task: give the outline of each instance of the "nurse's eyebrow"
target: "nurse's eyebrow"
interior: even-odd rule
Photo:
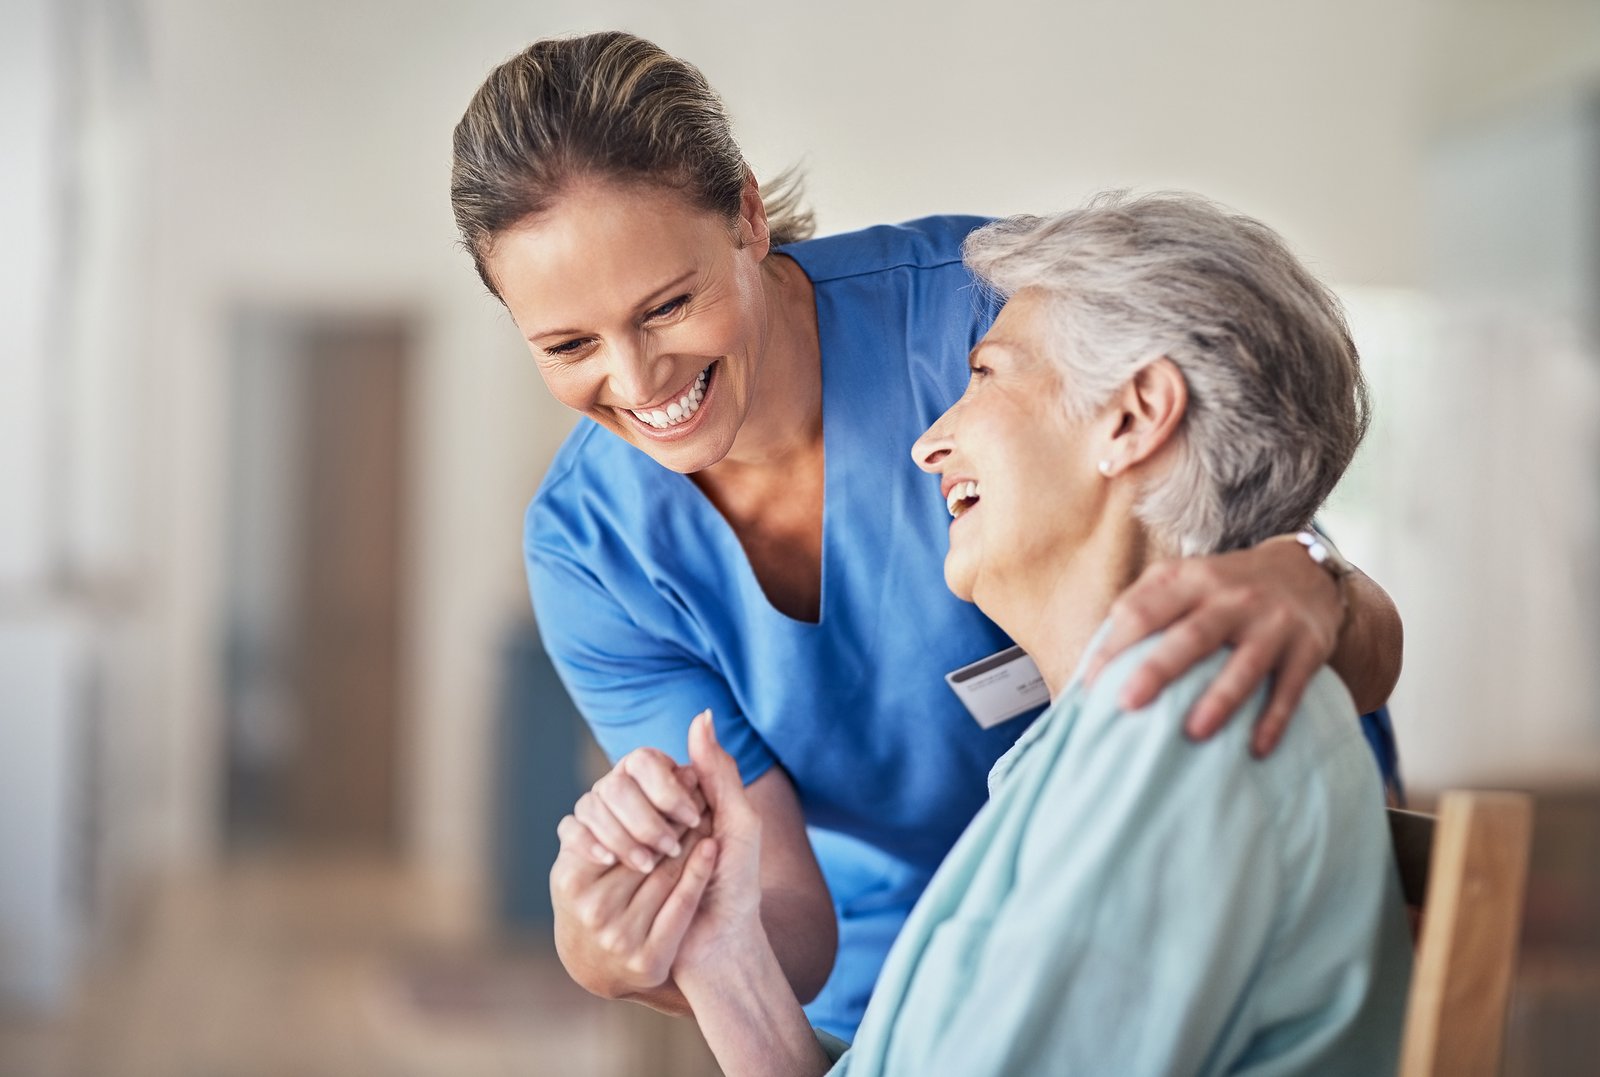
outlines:
[[[658,305],[667,298],[668,294],[681,287],[696,276],[696,271],[691,269],[652,290],[642,300],[637,303],[635,309],[641,312],[647,311]],[[538,331],[528,334],[526,339],[533,343],[542,338],[558,336],[580,336],[588,331],[577,328],[558,328]]]

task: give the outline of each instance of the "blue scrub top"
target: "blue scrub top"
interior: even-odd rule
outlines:
[[[942,582],[949,518],[935,480],[917,470],[909,453],[914,440],[964,391],[968,353],[990,326],[1000,306],[961,264],[960,242],[985,219],[947,215],[784,246],[814,284],[821,351],[825,468],[821,608],[817,624],[799,622],[775,610],[766,598],[731,527],[691,481],[585,419],[562,446],[527,514],[524,552],[539,630],[561,678],[611,759],[648,745],[685,760],[688,723],[701,709],[712,708],[719,737],[749,782],[780,762],[793,780],[840,920],[839,951],[833,974],[807,1012],[816,1026],[851,1039],[889,946],[936,867],[985,800],[988,770],[1040,711],[981,729],[944,683],[943,674],[1008,647],[1011,641],[973,606],[953,597]]]

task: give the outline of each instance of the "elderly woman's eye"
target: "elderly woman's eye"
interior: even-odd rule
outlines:
[[[974,365],[969,367],[969,371],[971,378],[975,380],[992,373],[991,369],[986,366],[980,365]]]
[[[655,320],[669,315],[677,311],[687,303],[690,297],[686,294],[674,298],[649,311],[646,316],[646,320]]]

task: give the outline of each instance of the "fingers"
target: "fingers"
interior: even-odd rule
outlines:
[[[595,855],[595,844],[636,871],[649,872],[660,856],[677,856],[681,850],[682,833],[699,822],[704,811],[704,798],[697,788],[698,777],[684,778],[692,773],[691,768],[679,767],[669,756],[652,748],[642,748],[628,754],[579,801],[572,814],[583,829],[566,827],[579,851],[603,865],[604,855]]]
[[[601,870],[570,849],[564,848],[558,855],[550,874],[550,893],[558,921],[571,921],[589,937],[615,921],[619,914],[626,909],[635,892],[646,877],[623,866]]]
[[[563,847],[570,848],[586,858],[598,867],[609,867],[617,864],[617,857],[594,837],[593,833],[573,815],[566,815],[558,824],[557,831],[558,837]]]
[[[658,855],[654,850],[639,842],[617,818],[594,789],[583,795],[575,805],[573,814],[591,833],[595,839],[636,871],[647,873],[655,866]]]
[[[598,780],[593,791],[602,800],[613,816],[636,842],[664,855],[675,856],[681,851],[675,823],[661,813],[632,777],[617,769]]]
[[[1269,641],[1258,640],[1249,642],[1235,650],[1186,718],[1185,733],[1196,740],[1207,739],[1219,730],[1270,675],[1280,653],[1272,648]]]
[[[670,758],[659,752],[651,751],[636,751],[621,759],[617,769],[632,777],[642,793],[656,810],[669,816],[687,828],[698,825],[700,812],[688,790],[678,776],[680,769]]]
[[[645,944],[645,949],[654,953],[670,953],[675,958],[685,934],[699,908],[702,897],[713,874],[717,858],[717,845],[714,839],[707,838],[698,842],[685,858],[682,872],[655,918]]]
[[[1275,749],[1304,695],[1306,688],[1324,660],[1321,650],[1315,643],[1307,642],[1293,648],[1278,667],[1273,690],[1267,707],[1257,725],[1252,738],[1252,752],[1258,757],[1265,757]]]
[[[1132,674],[1120,693],[1119,702],[1126,709],[1137,709],[1148,704],[1167,686],[1198,662],[1220,649],[1239,628],[1242,612],[1238,600],[1223,596],[1194,609],[1166,631],[1151,653]]]
[[[655,924],[702,840],[696,833],[682,856],[663,860],[650,874],[640,874],[623,865],[594,874],[594,869],[570,848],[564,848],[551,872],[551,895],[556,914],[556,941],[564,963],[587,986],[606,997],[625,997],[632,992],[659,987],[667,978],[689,921],[693,919],[694,905],[689,905],[687,920],[679,909],[671,911],[676,927],[655,932]],[[702,881],[693,891],[696,903],[705,886]]]
[[[675,767],[675,773],[678,779],[684,786],[697,812],[703,813],[709,809],[703,792],[700,788],[698,773],[691,764]],[[697,828],[700,824],[694,824]]]
[[[743,783],[734,760],[721,746],[717,739],[711,713],[709,709],[696,716],[690,728],[689,749],[691,760],[700,777],[700,784],[711,810],[720,817],[730,812],[737,812],[744,806]]]
[[[632,982],[655,985],[667,980],[684,936],[695,917],[715,863],[715,847],[705,851],[711,840],[696,836],[689,841],[682,856],[664,859],[640,884],[624,910],[596,933],[596,943],[612,956]]]
[[[1197,578],[1204,567],[1202,562],[1169,560],[1153,563],[1113,603],[1110,613],[1111,626],[1105,638],[1085,669],[1085,682],[1091,685],[1105,664],[1131,645],[1166,627],[1194,605],[1203,588],[1203,581]]]

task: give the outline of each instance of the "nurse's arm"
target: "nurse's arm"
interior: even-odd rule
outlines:
[[[1113,603],[1110,633],[1085,673],[1090,683],[1107,662],[1137,641],[1165,629],[1161,643],[1125,684],[1120,703],[1129,710],[1145,706],[1190,667],[1229,644],[1235,649],[1227,664],[1186,718],[1185,729],[1194,738],[1208,738],[1230,719],[1263,681],[1273,678],[1269,702],[1256,725],[1251,747],[1261,756],[1275,749],[1313,674],[1326,663],[1341,677],[1362,714],[1383,706],[1400,675],[1403,638],[1402,624],[1394,603],[1379,585],[1357,570],[1347,579],[1344,592],[1292,536],[1276,536],[1252,548],[1212,556],[1167,560],[1153,564]]]
[[[614,868],[600,867],[566,841],[551,876],[557,951],[572,978],[592,993],[607,998],[632,1000],[672,1015],[689,1015],[690,1008],[676,985],[665,974],[674,954],[640,953],[671,887],[647,888],[638,883],[638,875],[620,865]],[[837,927],[832,902],[809,842],[797,795],[786,772],[775,766],[746,786],[746,794],[762,821],[761,871],[763,924],[782,971],[797,998],[805,1002],[815,997],[831,971],[837,947]],[[680,871],[681,858],[672,858],[655,867],[657,873]]]

